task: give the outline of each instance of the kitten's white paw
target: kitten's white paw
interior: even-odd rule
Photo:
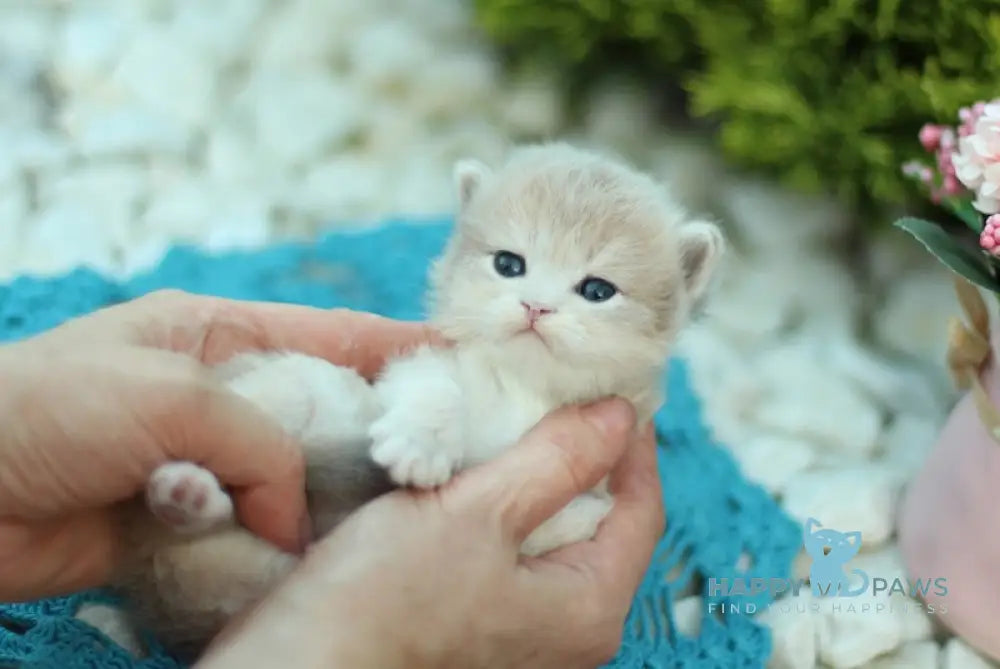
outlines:
[[[613,505],[613,500],[609,497],[586,493],[575,498],[564,508],[543,523],[522,542],[521,553],[530,556],[536,556],[566,545],[593,538],[601,521],[607,516]]]
[[[232,501],[211,472],[191,462],[175,462],[160,466],[153,472],[147,485],[147,504],[153,514],[179,532],[201,532],[231,519],[233,515]]]
[[[410,485],[422,488],[431,488],[446,483],[454,473],[456,462],[446,453],[434,452],[421,446],[407,437],[394,437],[377,442],[372,449],[372,457],[374,461],[388,470],[390,478],[399,485]]]
[[[447,430],[416,429],[411,421],[401,419],[391,411],[374,423],[370,431],[372,442],[371,457],[378,464],[386,468],[391,479],[398,485],[431,488],[446,483],[457,470],[461,462],[461,454],[454,446],[456,438]]]

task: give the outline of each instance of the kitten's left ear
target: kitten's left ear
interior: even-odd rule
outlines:
[[[725,241],[719,226],[705,221],[694,221],[683,224],[680,229],[680,245],[682,266],[685,284],[690,297],[695,301],[702,295],[712,277],[716,265],[724,250]]]
[[[472,159],[463,159],[456,163],[453,170],[453,179],[457,190],[460,207],[465,208],[490,172],[489,167],[480,161]]]

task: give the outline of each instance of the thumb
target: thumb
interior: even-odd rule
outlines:
[[[564,407],[547,415],[512,448],[490,463],[468,471],[462,483],[478,497],[498,506],[505,531],[510,531],[517,545],[543,522],[561,509],[576,496],[591,488],[610,472],[625,451],[635,420],[635,411],[625,400],[614,398],[581,407]]]
[[[168,447],[173,458],[195,462],[212,472],[230,489],[240,522],[248,529],[285,550],[299,552],[306,540],[306,504],[304,488],[304,459],[300,446],[274,422],[249,401],[220,385],[208,382],[196,392],[183,393],[171,416],[165,418],[170,422]]]

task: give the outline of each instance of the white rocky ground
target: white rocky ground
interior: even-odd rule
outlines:
[[[844,233],[847,216],[833,203],[798,197],[724,170],[712,151],[659,129],[639,89],[608,85],[588,102],[583,127],[566,128],[565,105],[545,76],[511,82],[502,76],[485,42],[475,35],[461,0],[289,0],[4,2],[0,10],[0,282],[18,273],[54,273],[83,263],[117,275],[151,265],[170,241],[196,242],[210,248],[263,245],[271,239],[309,236],[330,225],[368,225],[389,214],[434,215],[452,210],[450,163],[464,155],[495,159],[511,141],[559,135],[620,150],[654,173],[672,180],[689,205],[725,220],[737,244],[707,318],[683,342],[713,426],[750,475],[775,493],[794,517],[819,516],[828,526],[863,530],[864,559],[886,574],[900,569],[892,535],[894,506],[900,487],[919,464],[954,396],[942,371],[946,318],[957,311],[946,276],[915,245],[895,234],[875,242],[870,263],[831,250]],[[966,668],[988,666],[957,639],[931,639],[931,624],[920,615],[783,615],[773,610],[766,618],[775,627],[774,667],[850,666]],[[874,342],[857,337],[858,324],[872,312]],[[681,606],[697,617],[699,606]]]

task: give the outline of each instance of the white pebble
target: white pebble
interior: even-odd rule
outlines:
[[[702,620],[705,613],[705,605],[701,596],[694,595],[673,601],[673,619],[676,633],[692,639],[697,638],[700,632]]]
[[[14,183],[6,187],[0,187],[0,282],[5,281],[17,272],[17,268],[20,263],[20,248],[19,241],[28,211],[28,203],[27,194],[23,185]]]
[[[733,176],[725,186],[718,186],[716,192],[725,209],[725,220],[736,227],[750,250],[775,258],[785,257],[792,248],[799,254],[811,247],[815,248],[842,235],[852,222],[851,216],[833,198],[822,198],[797,194],[769,182]],[[802,267],[803,272],[809,271],[807,267]]]
[[[0,184],[14,180],[22,176],[24,172],[45,171],[60,168],[70,159],[70,147],[51,133],[37,128],[25,129],[0,128],[0,146],[4,147],[0,154]]]
[[[988,661],[958,638],[952,638],[945,644],[942,657],[941,669],[993,669],[996,665]]]
[[[295,191],[282,204],[290,210],[331,221],[346,221],[361,218],[377,217],[385,212],[383,196],[387,189],[386,172],[383,166],[366,160],[346,156],[329,160],[307,173]]]
[[[795,305],[793,288],[795,277],[781,271],[770,271],[775,268],[749,265],[745,263],[727,263],[720,268],[718,287],[705,304],[706,317],[716,326],[728,333],[730,339],[742,341],[746,345],[753,346],[764,340],[771,341],[790,320]]]
[[[363,100],[356,89],[319,71],[302,70],[293,77],[278,71],[260,72],[254,80],[240,95],[240,103],[254,119],[259,143],[266,154],[263,159],[275,160],[286,165],[299,165],[340,145],[363,128],[366,113]]]
[[[755,369],[770,393],[755,410],[753,420],[762,429],[814,442],[821,447],[823,454],[836,459],[860,460],[869,456],[874,449],[883,421],[881,411],[833,368],[824,365],[821,349],[794,342],[768,351],[755,362]]]
[[[54,40],[56,22],[42,3],[4,3],[0,10],[0,60],[15,61],[19,64],[32,69],[45,62],[51,53]]]
[[[516,135],[540,138],[546,138],[555,136],[563,122],[563,101],[558,88],[558,82],[554,77],[534,76],[521,78],[507,88],[498,101],[500,108],[500,117],[506,128]]]
[[[257,52],[254,59],[256,64],[272,68],[287,68],[292,71],[304,66],[309,68],[324,64],[334,51],[338,42],[333,31],[340,32],[344,28],[334,23],[329,23],[316,15],[317,3],[299,1],[285,4],[272,14],[265,23],[263,35],[258,38]]]
[[[38,185],[38,199],[43,207],[58,203],[70,206],[75,204],[95,212],[112,220],[131,220],[133,209],[147,198],[147,184],[145,175],[139,166],[123,162],[109,162],[83,165],[69,172],[53,176],[40,181]]]
[[[777,601],[759,615],[757,621],[770,627],[772,635],[772,653],[767,662],[767,669],[811,669],[816,666],[817,646],[817,636],[819,616],[810,610],[814,600],[804,587],[797,597],[787,597]]]
[[[230,66],[234,61],[247,57],[246,53],[259,39],[258,24],[266,19],[269,26],[274,19],[264,14],[270,9],[268,0],[213,0],[212,2],[194,3],[178,3],[171,8],[173,12],[169,26],[172,34],[180,35],[219,69]],[[322,20],[313,22],[324,27]],[[322,6],[313,3],[314,7]]]
[[[436,67],[439,61],[433,59],[435,49],[415,27],[400,19],[379,21],[364,27],[352,36],[348,46],[349,53],[348,58],[352,78],[362,85],[368,93],[381,96],[403,93],[411,94],[414,100],[425,94],[413,83],[418,81],[427,68]],[[439,95],[440,91],[435,90],[427,95]]]
[[[654,135],[659,124],[655,117],[651,97],[646,85],[625,78],[612,78],[596,82],[586,104],[584,124],[587,133],[592,140],[604,145],[618,147],[635,147],[642,144],[644,138]]]
[[[139,156],[156,153],[184,156],[188,150],[191,137],[190,132],[173,117],[165,116],[136,107],[122,107],[95,114],[80,129],[76,145],[81,154],[88,158],[101,158],[117,156]]]
[[[427,122],[418,115],[413,109],[396,104],[379,104],[367,111],[364,144],[362,151],[366,157],[382,160],[391,163],[397,162],[401,156],[412,156],[425,159],[415,148],[419,142],[426,141],[429,133]]]
[[[105,213],[69,200],[46,208],[36,216],[26,222],[20,244],[19,270],[26,273],[48,275],[61,273],[78,266],[86,266],[99,271],[111,271],[115,265],[114,257],[116,250],[124,247],[127,236],[127,218],[111,219]]]
[[[127,27],[120,14],[92,7],[85,10],[72,11],[66,18],[62,26],[53,57],[52,70],[56,82],[65,92],[78,93],[98,85],[109,75],[113,64],[121,52],[127,35]]]
[[[771,493],[781,493],[792,478],[812,465],[816,458],[813,446],[807,442],[777,435],[765,434],[757,434],[744,441],[732,443],[734,455],[739,463],[744,474],[750,479],[760,484]]]
[[[465,121],[454,123],[421,141],[412,149],[415,154],[434,162],[451,166],[458,160],[471,157],[492,165],[498,164],[503,158],[511,144],[510,140],[502,134],[498,128],[480,119],[470,119]]]
[[[426,162],[416,157],[406,161],[388,177],[393,185],[393,197],[391,201],[391,214],[415,217],[446,217],[454,211],[455,201],[450,167]]]
[[[156,28],[134,32],[112,75],[112,81],[141,104],[173,117],[179,122],[198,127],[209,119],[214,105],[215,73],[212,63],[185,34]]]
[[[950,274],[942,268],[930,268],[926,271],[899,277],[890,284],[885,303],[874,311],[874,329],[881,342],[901,352],[911,354],[944,370],[946,360],[948,322],[953,317],[961,317],[961,309],[956,296]]]
[[[220,183],[237,184],[247,187],[254,182],[266,165],[265,161],[259,159],[257,145],[244,133],[227,124],[218,124],[208,136],[205,146],[205,168],[212,179]]]
[[[828,364],[853,382],[885,407],[895,412],[908,411],[929,417],[943,416],[948,404],[947,399],[934,385],[935,380],[919,369],[892,363],[887,359],[876,354],[858,341],[844,338],[831,341],[826,359]]]
[[[882,544],[890,537],[893,531],[893,513],[899,486],[896,475],[892,471],[873,465],[834,470],[821,470],[799,473],[785,487],[783,505],[786,511],[802,523],[811,517],[816,518],[823,526],[843,532],[861,531],[862,548],[869,550]]]
[[[444,121],[467,116],[479,110],[490,108],[495,104],[500,84],[497,73],[498,65],[487,54],[470,53],[452,53],[448,57],[429,64],[414,74],[409,102],[419,115],[431,121]]]
[[[899,646],[902,639],[902,626],[899,618],[884,610],[878,611],[872,598],[862,596],[857,598],[834,598],[839,609],[830,604],[824,603],[822,617],[818,625],[819,657],[826,664],[835,669],[861,667],[878,656]]]
[[[674,350],[675,354],[689,361],[692,379],[701,396],[715,392],[728,382],[734,379],[734,375],[747,369],[746,355],[741,352],[738,345],[723,335],[713,322],[697,321],[692,323],[680,333]]]
[[[876,658],[867,665],[869,669],[938,669],[940,650],[937,644],[932,641],[920,641],[922,642],[905,643],[894,652]]]
[[[179,241],[192,242],[197,240],[209,231],[207,226],[214,209],[213,194],[209,184],[199,179],[185,179],[164,188],[158,188],[142,218],[143,227],[147,230],[161,232],[169,238]]]
[[[722,169],[722,162],[711,141],[705,138],[676,137],[660,131],[650,138],[648,147],[642,152],[646,154],[647,170],[654,178],[668,186],[673,194],[694,212],[711,211],[717,198],[716,182]],[[731,250],[724,266],[731,265],[733,255]],[[729,227],[726,220],[718,220],[725,229]]]

